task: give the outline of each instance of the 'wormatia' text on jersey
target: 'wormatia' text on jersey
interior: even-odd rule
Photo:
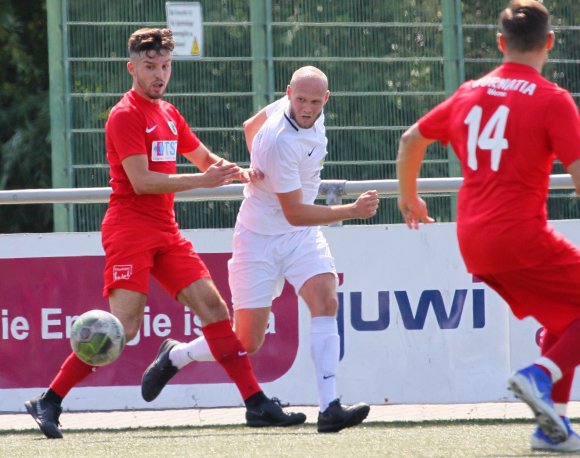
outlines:
[[[477,80],[472,83],[472,88],[482,87],[486,87],[490,90],[488,92],[490,95],[505,96],[507,91],[517,91],[523,94],[532,96],[536,88],[536,84],[526,80],[495,77],[484,77],[478,80]]]

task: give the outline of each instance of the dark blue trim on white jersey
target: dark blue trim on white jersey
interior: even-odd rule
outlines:
[[[286,119],[290,124],[296,131],[299,131],[299,129],[290,118],[289,118],[285,112],[284,111],[284,116]]]

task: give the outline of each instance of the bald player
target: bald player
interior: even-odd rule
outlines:
[[[336,317],[338,305],[337,292],[337,274],[329,246],[319,226],[355,218],[364,219],[375,216],[379,202],[378,193],[373,190],[362,193],[354,203],[328,206],[314,204],[321,180],[320,174],[327,151],[323,109],[329,98],[328,79],[318,67],[306,66],[295,70],[284,97],[264,108],[244,123],[247,144],[251,154],[252,167],[264,173],[264,179],[246,186],[234,233],[232,258],[229,263],[229,282],[232,294],[235,332],[249,354],[257,352],[263,344],[273,300],[281,294],[286,279],[306,303],[311,314],[310,348],[316,374],[320,408],[317,427],[319,432],[335,432],[359,424],[367,417],[370,407],[363,403],[347,407],[341,405],[336,392],[336,382],[339,359],[339,337]],[[188,344],[173,343],[171,357],[179,369],[192,361],[206,361],[212,359],[206,340],[202,337]]]

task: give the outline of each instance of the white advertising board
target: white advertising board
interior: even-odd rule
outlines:
[[[505,384],[511,372],[532,362],[539,353],[535,338],[539,325],[531,319],[516,321],[501,298],[466,272],[457,247],[454,223],[437,223],[413,232],[403,225],[349,226],[324,228],[342,281],[339,287],[339,330],[341,337],[341,359],[337,384],[343,402],[396,403],[457,403],[513,400]],[[106,306],[98,286],[102,252],[99,233],[67,234],[29,234],[0,236],[0,273],[5,280],[0,285],[0,365],[0,412],[23,411],[23,402],[45,389],[69,350],[64,324],[59,334],[59,314],[74,314],[92,307]],[[72,390],[63,405],[67,410],[97,410],[234,406],[242,405],[239,393],[213,363],[196,363],[180,372],[152,404],[141,400],[139,382],[144,367],[153,359],[161,339],[183,331],[181,322],[182,308],[161,304],[164,293],[152,292],[150,310],[138,342],[124,352],[139,356],[136,361],[128,359],[99,370],[104,375],[93,384],[87,381]],[[275,306],[268,343],[253,362],[265,392],[296,405],[315,405],[317,400],[309,347],[309,315],[305,305],[296,299],[290,288],[285,300]],[[224,266],[231,251],[232,230],[184,230],[202,256],[206,256],[215,281],[223,295],[227,276]],[[580,221],[556,221],[553,225],[575,243],[580,245]],[[186,337],[200,333],[186,313]],[[41,319],[24,319],[25,315],[36,308],[43,310]],[[173,323],[174,327],[158,327],[160,316]],[[42,370],[36,360],[39,352],[47,363]],[[573,399],[580,399],[580,385],[574,384]],[[42,327],[42,337],[34,339],[35,326]],[[77,298],[73,292],[80,287],[82,295]],[[178,319],[169,314],[169,309],[177,311]],[[84,284],[86,277],[97,277],[90,283]],[[118,372],[134,374],[119,378]],[[80,303],[74,311],[70,302]],[[55,278],[65,281],[62,287]],[[9,361],[22,361],[21,366]]]

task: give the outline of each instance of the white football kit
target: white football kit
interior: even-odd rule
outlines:
[[[320,174],[326,154],[327,139],[325,133],[323,112],[313,126],[307,129],[302,128],[290,117],[290,101],[285,97],[267,107],[268,118],[253,140],[250,166],[263,172],[266,178],[255,183],[248,183],[244,190],[244,198],[238,214],[233,240],[233,255],[229,263],[229,281],[234,309],[270,307],[272,300],[280,295],[286,278],[291,283],[297,293],[308,279],[322,273],[332,273],[337,276],[334,261],[325,238],[318,226],[291,226],[284,216],[277,194],[302,189],[304,203],[314,204],[321,181]]]

